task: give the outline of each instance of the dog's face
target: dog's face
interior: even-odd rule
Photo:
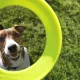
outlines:
[[[5,30],[1,24],[0,26],[0,51],[3,51],[4,49],[5,54],[12,57],[16,57],[17,56],[17,52],[20,50],[20,46],[22,43],[21,35],[25,28],[24,26],[15,26],[11,28],[6,29]]]

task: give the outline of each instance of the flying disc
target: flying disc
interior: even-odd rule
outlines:
[[[1,69],[0,70],[0,80],[40,80],[46,76],[50,71],[51,70],[58,59],[58,56],[59,58],[61,48],[62,40],[61,28],[57,17],[55,13],[51,8],[48,3],[44,0],[0,0],[0,9],[8,6],[17,5],[22,6],[26,8],[27,8],[35,13],[40,19],[41,20],[45,27],[46,33],[46,45],[43,53],[39,59],[38,59],[36,63],[35,63],[31,66],[28,68],[18,71],[9,71]]]

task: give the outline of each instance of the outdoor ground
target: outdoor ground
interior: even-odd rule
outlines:
[[[46,76],[44,80],[80,80],[80,0],[46,0],[51,6],[55,12],[59,20],[61,25],[63,38],[62,49],[61,54],[56,64],[50,73]]]
[[[35,62],[39,59],[39,58],[43,52],[45,47],[46,41],[46,36],[44,26],[38,17],[31,11],[30,10],[23,7],[14,5],[15,6],[9,6],[4,8],[0,10],[0,25],[1,23],[4,27],[5,28],[9,28],[14,26],[15,25],[21,25],[26,27],[26,28],[23,33],[22,38],[24,43],[23,44],[24,46],[28,48],[28,52],[31,57],[34,63]]]
[[[61,54],[57,62],[52,70],[43,80],[80,80],[80,0],[45,0],[48,2],[55,12],[60,22],[61,27],[62,31],[63,40]],[[17,6],[10,6],[12,7],[7,7],[3,9],[0,10],[0,24],[3,24],[5,28],[7,28],[12,26],[16,24],[21,25],[27,26],[25,31],[24,32],[22,37],[24,42],[24,47],[25,45],[28,49],[29,54],[34,62],[38,61],[37,60],[41,55],[44,50],[46,42],[46,37],[45,30],[43,25],[37,16],[30,11],[24,8]]]

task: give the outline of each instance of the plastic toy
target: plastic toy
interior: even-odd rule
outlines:
[[[59,56],[61,48],[62,40],[61,28],[57,17],[56,16],[56,15],[49,5],[47,3],[45,0],[0,0],[0,8],[3,8],[7,6],[15,5],[19,5],[29,9],[33,11],[41,20],[45,27],[46,33],[46,46],[44,51],[42,55],[38,61],[28,68],[23,70],[17,71],[8,71],[1,69],[0,70],[0,80],[40,80],[48,74],[53,67],[57,60]]]

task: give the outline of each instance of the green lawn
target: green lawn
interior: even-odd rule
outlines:
[[[80,0],[46,0],[51,6],[55,12],[58,17],[59,20],[61,25],[63,38],[63,41],[61,54],[56,64],[52,70],[44,79],[45,80],[80,80]]]
[[[55,12],[60,22],[61,27],[62,31],[63,40],[61,54],[57,62],[52,70],[44,79],[45,80],[80,80],[80,0],[46,0],[51,6]],[[46,40],[46,36],[43,24],[41,22],[37,16],[30,11],[24,8],[17,6],[10,6],[12,7],[7,7],[3,9],[0,10],[0,24],[3,24],[5,28],[7,28],[12,26],[16,24],[21,25],[27,26],[25,31],[24,32],[22,37],[24,42],[24,47],[25,45],[28,49],[29,54],[34,62],[40,57],[44,49]]]
[[[44,26],[38,17],[31,11],[27,9],[20,6],[10,6],[6,7],[0,10],[0,24],[1,24],[5,27],[3,28],[8,28],[14,26],[15,25],[19,25],[26,26],[26,28],[23,33],[22,37],[24,44],[23,45],[28,48],[28,52],[31,57],[34,63],[35,62],[39,59],[39,58],[43,52],[45,47],[46,37]]]

